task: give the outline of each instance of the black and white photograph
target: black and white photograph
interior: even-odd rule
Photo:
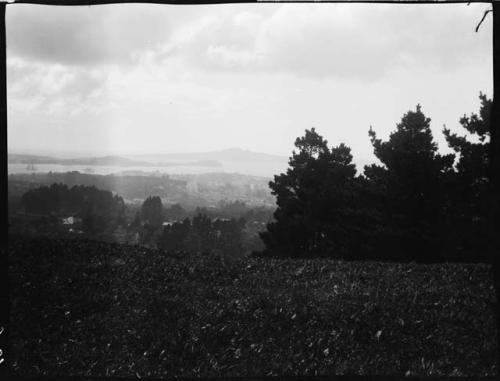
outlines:
[[[494,222],[498,220],[498,158],[494,152],[500,121],[493,98],[495,34],[500,6],[492,3],[284,2],[189,4],[131,3],[60,5],[10,1],[5,7],[7,134],[7,176],[9,347],[3,351],[10,374],[21,377],[56,376],[145,379],[299,376],[498,377],[498,305],[496,288],[500,289],[500,257]]]

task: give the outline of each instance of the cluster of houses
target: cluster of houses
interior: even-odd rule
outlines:
[[[112,233],[113,238],[115,242],[126,244],[138,244],[140,235],[138,229],[128,229],[120,224]],[[68,216],[60,219],[60,221],[65,228],[68,233],[77,234],[83,234],[84,232],[82,229],[82,218],[75,216]]]

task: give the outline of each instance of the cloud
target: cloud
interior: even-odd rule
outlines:
[[[128,4],[84,7],[65,7],[16,5],[8,8],[7,19],[8,56],[72,66],[139,64],[142,56],[153,55],[160,64],[172,59],[183,59],[187,67],[210,70],[285,72],[300,76],[315,78],[335,77],[363,80],[376,80],[389,75],[394,68],[426,66],[444,70],[453,70],[460,65],[486,57],[491,50],[491,24],[488,19],[483,25],[481,33],[474,33],[474,28],[487,5],[482,4],[440,5],[328,4],[268,4],[179,7],[163,5]]]
[[[124,4],[111,6],[107,5],[87,7],[68,7],[21,5],[8,6],[7,15],[7,55],[40,61],[69,65],[77,65],[123,63],[129,62],[139,52],[154,48],[158,43],[164,43],[170,32],[170,22],[168,8],[158,5],[134,5]]]
[[[159,150],[174,151],[179,149],[206,150],[245,143],[257,150],[286,153],[293,147],[294,138],[314,125],[333,143],[345,141],[360,153],[372,152],[365,132],[371,123],[381,135],[391,130],[404,112],[420,101],[438,127],[475,108],[479,91],[488,91],[491,75],[491,18],[485,21],[479,33],[473,31],[488,4],[456,5],[408,5],[324,4],[247,4],[199,6],[123,5],[83,7],[55,7],[15,4],[7,8],[9,143],[22,147],[26,135],[33,136],[30,144],[106,151],[111,144],[123,150]]]
[[[485,6],[480,4],[472,6],[417,5],[303,4],[267,5],[273,7],[271,12],[263,6],[249,7],[240,12],[208,13],[204,18],[192,20],[174,35],[168,45],[168,50],[184,57],[187,63],[201,69],[214,70],[285,72],[305,77],[318,78],[332,77],[365,80],[375,80],[387,76],[396,68],[414,68],[424,66],[446,71],[454,70],[461,65],[483,59],[491,55],[491,25],[485,24],[480,35],[474,32],[475,25]]]
[[[31,109],[39,108],[46,111],[50,114],[74,114],[86,110],[92,109],[92,105],[102,94],[107,81],[107,72],[103,70],[68,66],[42,62],[33,62],[9,57],[7,61],[7,84],[9,103],[17,104],[21,111],[25,106]]]

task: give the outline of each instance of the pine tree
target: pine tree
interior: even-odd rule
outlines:
[[[369,134],[376,156],[383,164],[365,167],[365,176],[383,196],[379,206],[383,217],[384,230],[387,234],[382,239],[386,246],[386,250],[391,251],[400,259],[426,261],[438,261],[441,251],[439,235],[445,218],[443,207],[445,199],[444,194],[448,177],[450,176],[455,155],[440,155],[430,128],[430,120],[423,113],[419,104],[415,110],[406,113],[386,142],[378,139],[374,130],[370,127]]]
[[[462,253],[462,260],[484,260],[483,254],[486,253],[487,235],[487,228],[489,173],[490,118],[492,110],[492,100],[488,99],[486,95],[481,93],[479,96],[481,103],[479,114],[473,113],[469,116],[464,115],[460,120],[461,126],[468,132],[469,136],[453,133],[445,127],[443,131],[449,146],[458,154],[458,160],[456,164],[456,172],[450,194],[452,205],[450,209],[450,215],[453,235],[452,239],[456,242],[458,251]]]
[[[157,227],[161,225],[163,221],[163,207],[161,199],[157,195],[152,197],[148,197],[143,203],[141,209],[141,216],[142,220],[148,224],[154,226],[152,227]]]
[[[305,135],[296,139],[295,144],[299,152],[293,151],[287,171],[275,177],[269,184],[272,194],[276,196],[277,208],[274,214],[275,221],[267,225],[267,231],[260,234],[266,247],[262,254],[272,256],[297,257],[328,256],[347,256],[350,244],[353,240],[350,227],[350,207],[354,201],[351,191],[353,181],[356,171],[349,148],[344,143],[329,150],[327,141],[313,129],[305,131]]]

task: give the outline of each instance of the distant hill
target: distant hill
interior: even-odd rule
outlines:
[[[237,173],[259,176],[270,177],[285,170],[288,162],[288,157],[250,151],[237,148],[224,149],[226,150],[191,153],[164,153],[133,155],[82,157],[78,158],[58,157],[43,155],[8,153],[8,164],[26,165],[44,165],[83,166],[92,169],[94,173],[115,173],[109,168],[118,167],[128,171],[142,170],[147,171],[147,167],[166,173],[207,173],[216,172]],[[102,170],[94,167],[108,168],[108,172]]]
[[[62,164],[71,165],[93,165],[116,166],[124,167],[137,166],[148,166],[153,164],[147,162],[141,161],[137,161],[117,156],[106,156],[102,157],[83,158],[67,159],[63,159]]]
[[[138,171],[147,171],[158,170],[163,173],[175,174],[192,173],[212,173],[216,172],[235,173],[271,178],[275,175],[284,172],[288,166],[288,156],[263,153],[237,148],[232,148],[223,150],[191,153],[163,153],[132,155],[73,158],[63,158],[41,155],[22,154],[8,153],[8,164],[39,165],[37,164],[78,165],[87,167],[100,166],[104,168],[120,167],[121,171],[112,170],[102,171],[96,168],[95,172],[103,174],[128,172],[126,174],[138,173]],[[355,161],[358,173],[362,173],[364,166],[375,162],[369,158]],[[149,166],[151,170],[146,169]]]
[[[30,155],[22,154],[8,154],[8,163],[15,164],[48,164],[71,165],[106,166],[129,167],[165,166],[175,166],[180,165],[195,166],[218,167],[222,166],[220,163],[214,160],[206,160],[181,163],[177,162],[173,163],[158,163],[149,161],[137,160],[132,159],[119,156],[109,156],[82,158],[59,158],[47,156]]]
[[[43,164],[41,163],[51,164],[55,163],[63,159],[58,159],[53,157],[45,156],[34,155],[18,154],[14,154],[8,153],[8,163],[15,164]]]
[[[47,156],[30,155],[22,154],[8,154],[8,163],[33,164],[50,164],[73,165],[99,165],[122,166],[137,166],[152,165],[150,163],[132,160],[117,156],[89,157],[91,158],[74,158],[70,159],[66,158],[59,158]]]
[[[224,163],[225,162],[252,162],[256,163],[277,162],[286,162],[288,158],[284,156],[274,155],[235,148],[232,148],[223,150],[203,152],[193,153],[164,153],[127,156],[139,160],[143,160],[160,162],[165,161],[169,162],[188,161],[215,161]]]

